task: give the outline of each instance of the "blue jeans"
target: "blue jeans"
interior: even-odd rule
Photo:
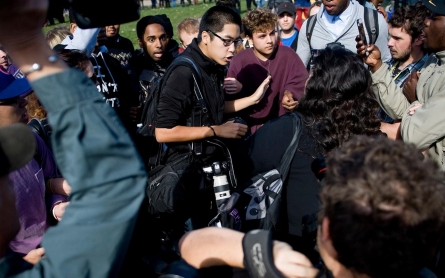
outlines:
[[[171,3],[171,7],[175,8],[176,6],[176,0],[171,0],[170,3]]]
[[[264,0],[256,0],[257,7],[263,7],[264,5]]]

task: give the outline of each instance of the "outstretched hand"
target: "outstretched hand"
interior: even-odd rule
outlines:
[[[263,97],[264,97],[265,93],[269,87],[270,82],[271,80],[271,76],[269,75],[270,76],[266,77],[257,89],[251,96],[255,104],[260,102]]]
[[[359,34],[356,38],[356,42],[357,54],[362,57],[363,61],[369,66],[372,72],[376,71],[382,66],[381,53],[379,49],[376,45],[364,45],[362,40],[361,39]]]
[[[240,123],[236,123],[233,121],[229,121],[219,126],[213,126],[214,130],[218,137],[226,138],[239,139],[241,138],[247,133],[248,129],[247,125],[242,124]]]

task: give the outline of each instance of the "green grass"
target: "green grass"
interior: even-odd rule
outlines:
[[[149,15],[166,14],[170,19],[172,23],[174,30],[174,39],[179,42],[177,35],[177,26],[181,20],[189,17],[193,18],[197,18],[202,16],[206,10],[213,6],[215,2],[205,4],[201,2],[197,5],[193,5],[189,6],[186,0],[186,7],[181,7],[177,4],[177,8],[152,9],[146,6],[141,12],[141,17]],[[134,43],[135,49],[138,49],[136,30],[136,21],[128,23],[122,24],[120,28],[120,35],[129,39]],[[64,25],[68,27],[68,23],[63,24],[58,24],[51,26],[43,28],[44,33],[56,26],[62,26]],[[246,12],[245,1],[242,1],[244,5],[242,8],[242,17]],[[68,22],[68,19],[65,20]]]

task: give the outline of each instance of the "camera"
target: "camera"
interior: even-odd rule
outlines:
[[[215,197],[216,203],[218,207],[224,203],[231,196],[230,191],[231,188],[227,177],[228,167],[227,162],[213,162],[212,165],[203,168],[204,174],[205,172],[208,177],[211,176],[213,177],[213,186]]]
[[[140,15],[140,0],[93,0],[95,1],[87,0],[68,0],[77,24],[80,28],[84,29],[101,27],[134,21],[139,19]]]

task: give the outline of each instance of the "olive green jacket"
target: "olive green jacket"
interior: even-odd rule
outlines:
[[[403,94],[402,89],[397,86],[387,68],[383,66],[374,73],[372,75],[374,93],[380,105],[391,118],[402,120],[401,125],[401,134],[404,141],[415,144],[419,149],[423,150],[428,149],[428,154],[441,165],[444,170],[445,132],[445,51],[441,51],[429,57],[421,71],[416,89],[417,101],[410,104]],[[409,108],[418,103],[422,104],[422,107],[418,108],[412,116],[408,115]]]

